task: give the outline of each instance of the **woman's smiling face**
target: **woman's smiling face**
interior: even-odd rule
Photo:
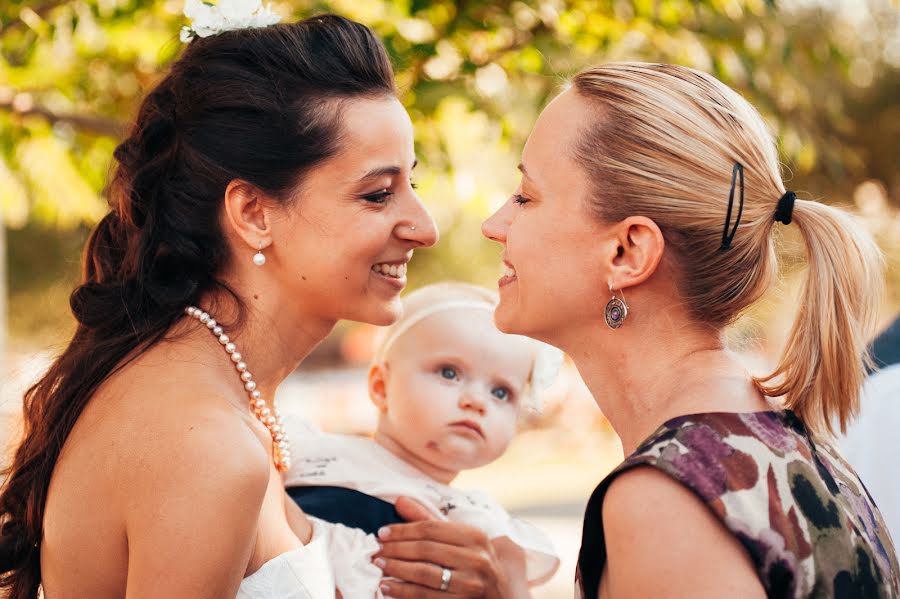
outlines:
[[[551,343],[570,328],[601,319],[607,286],[599,257],[610,245],[602,243],[604,228],[590,212],[588,201],[593,190],[583,170],[573,159],[573,150],[583,125],[594,121],[598,115],[570,89],[552,101],[541,114],[524,148],[520,168],[522,175],[521,183],[512,197],[482,225],[483,235],[504,245],[502,257],[506,267],[504,275],[499,282],[500,301],[495,314],[497,326],[504,332],[522,334]]]
[[[438,237],[435,223],[416,194],[411,178],[416,163],[411,122],[403,106],[393,97],[344,101],[340,109],[341,135],[339,152],[305,175],[297,192],[297,201],[285,208],[273,224],[273,243],[267,254],[266,269],[274,271],[281,280],[279,284],[308,311],[325,320],[347,319],[383,325],[392,323],[401,314],[400,293],[406,283],[406,268],[415,248],[433,245]]]

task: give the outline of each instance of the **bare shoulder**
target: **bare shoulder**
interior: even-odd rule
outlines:
[[[144,418],[132,418],[126,427],[131,441],[126,457],[136,468],[131,469],[132,475],[140,480],[134,482],[152,485],[156,488],[162,488],[169,484],[181,485],[185,477],[191,480],[193,488],[208,485],[235,483],[234,491],[249,487],[264,494],[268,481],[270,461],[265,447],[242,415],[223,396],[201,398],[187,390],[166,392],[170,396],[151,414],[144,414]],[[205,390],[210,395],[216,394],[216,390]]]
[[[220,376],[221,364],[195,364],[168,359],[152,351],[121,371],[105,391],[106,412],[97,419],[107,426],[115,422],[116,452],[120,463],[116,469],[125,484],[133,488],[154,488],[156,497],[165,488],[180,489],[181,494],[203,493],[212,488],[228,488],[230,493],[247,492],[262,499],[268,482],[270,460],[265,447],[250,425],[240,405],[244,398]],[[139,500],[144,494],[129,493],[130,501]]]
[[[766,597],[748,553],[702,501],[688,489],[663,473],[647,465],[631,469],[619,475],[611,484],[604,499],[602,513],[605,545],[607,549],[606,582],[613,596],[721,597],[725,596],[747,598]]]
[[[246,421],[239,415],[226,408],[205,406],[197,406],[192,409],[180,409],[174,414],[167,414],[149,421],[142,434],[143,450],[138,452],[137,458],[148,473],[160,470],[167,472],[177,471],[182,467],[190,472],[193,479],[202,478],[208,473],[221,480],[230,476],[240,478],[249,477],[256,480],[264,489],[267,485],[270,461],[266,449]]]
[[[145,387],[130,395],[127,408],[128,422],[123,433],[130,437],[130,447],[126,453],[132,467],[123,471],[125,528],[128,542],[128,596],[136,598],[161,596],[174,597],[211,597],[234,596],[247,569],[256,540],[259,519],[271,472],[271,463],[266,449],[223,388],[186,378],[177,386],[157,386],[155,395]],[[167,572],[165,580],[160,580],[159,572]]]

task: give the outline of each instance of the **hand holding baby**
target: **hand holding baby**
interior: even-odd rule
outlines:
[[[463,524],[436,520],[426,508],[414,500],[404,497],[397,499],[397,511],[410,523],[384,527],[378,534],[383,549],[376,555],[385,577],[380,589],[387,596],[403,599],[407,597],[425,598],[436,597],[482,597],[490,599],[506,599],[512,596],[508,589],[508,577],[491,541],[481,529]],[[444,567],[453,573],[445,592],[440,591]]]

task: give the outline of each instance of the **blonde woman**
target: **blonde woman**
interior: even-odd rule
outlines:
[[[883,264],[873,241],[845,212],[797,197],[783,186],[774,142],[758,113],[739,95],[709,75],[677,66],[626,62],[585,70],[542,113],[522,153],[522,183],[512,198],[484,224],[484,235],[503,244],[506,273],[501,280],[496,322],[504,332],[524,334],[558,346],[572,357],[599,404],[620,436],[627,459],[597,487],[587,507],[577,586],[584,597],[897,597],[900,593],[896,553],[879,511],[854,472],[829,444],[833,427],[843,428],[856,411],[867,337],[873,325]],[[794,223],[806,242],[809,269],[785,352],[771,376],[752,377],[724,344],[723,329],[767,290],[777,269],[775,244],[778,228]]]

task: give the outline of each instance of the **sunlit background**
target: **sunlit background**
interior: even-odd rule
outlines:
[[[420,165],[416,175],[420,193],[438,222],[443,236],[438,247],[416,253],[409,275],[412,288],[449,277],[493,286],[499,271],[499,248],[481,238],[480,222],[516,188],[519,151],[540,109],[570,75],[585,65],[623,59],[671,62],[706,70],[743,93],[758,107],[777,134],[789,187],[805,197],[842,205],[856,212],[876,235],[888,258],[889,283],[881,320],[886,323],[900,305],[900,176],[900,8],[889,0],[516,0],[451,2],[348,0],[309,2],[298,0],[271,3],[286,20],[334,11],[367,24],[380,35],[394,60],[401,97],[414,121]],[[3,1],[0,5],[0,311],[0,355],[4,361],[0,413],[5,414],[3,442],[14,439],[23,388],[44,368],[74,330],[67,297],[78,278],[80,251],[89,231],[107,210],[102,193],[112,152],[139,101],[179,53],[182,0]],[[521,433],[505,457],[484,469],[464,474],[458,484],[478,486],[494,494],[512,510],[545,528],[553,536],[565,563],[556,578],[536,593],[537,597],[570,597],[581,512],[590,490],[621,457],[617,438],[569,366],[548,393],[542,413],[525,415]],[[284,409],[299,411],[329,430],[365,434],[376,417],[366,398],[362,370],[371,352],[373,327],[342,323],[279,392]],[[778,352],[791,320],[803,253],[785,228],[785,266],[780,286],[734,327],[730,339],[756,368],[764,369]]]

